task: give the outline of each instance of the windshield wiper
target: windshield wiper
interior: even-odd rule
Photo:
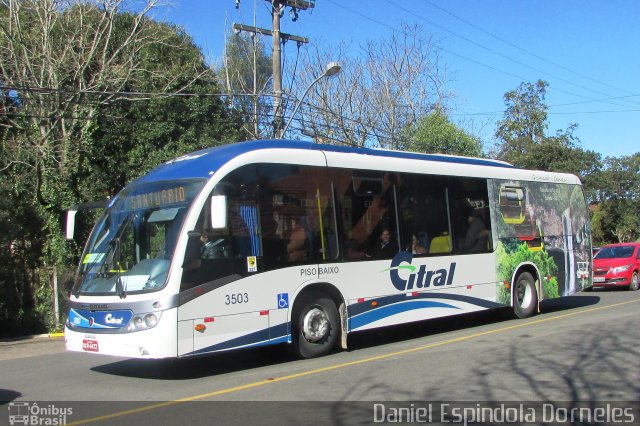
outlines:
[[[100,270],[100,275],[102,275],[106,278],[111,271],[115,272],[115,284],[116,292],[121,299],[126,298],[126,291],[123,285],[121,275],[121,266],[119,261],[121,249],[121,241],[126,232],[126,230],[133,220],[133,214],[130,214],[122,223],[116,232],[113,239],[108,243],[106,256]]]
[[[116,291],[119,297],[122,299],[126,298],[126,292],[123,285],[120,273],[120,271],[119,270],[116,274]]]

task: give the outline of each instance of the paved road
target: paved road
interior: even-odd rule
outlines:
[[[210,422],[213,416],[222,422],[243,423],[256,419],[246,416],[259,414],[261,422],[274,418],[273,424],[289,424],[288,420],[273,413],[291,413],[290,404],[261,402],[266,401],[307,401],[295,405],[295,420],[321,418],[331,423],[371,422],[371,401],[565,401],[640,401],[640,292],[597,291],[545,302],[542,314],[526,320],[505,320],[492,311],[358,334],[350,337],[350,350],[315,360],[294,360],[280,346],[172,362],[130,360],[76,353],[65,353],[60,339],[0,345],[0,401],[53,401],[58,405],[67,404],[75,409],[72,421],[106,415],[102,424],[130,424],[152,421],[197,424]],[[345,410],[352,412],[363,411],[365,419],[345,417]],[[71,401],[120,401],[107,403],[71,404]],[[6,420],[0,406],[0,424]],[[203,404],[196,401],[224,401]],[[358,405],[349,401],[369,401]],[[194,401],[190,403],[175,403],[179,400]]]

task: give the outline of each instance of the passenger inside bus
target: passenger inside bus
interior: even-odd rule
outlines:
[[[479,209],[474,209],[468,217],[468,223],[469,225],[466,234],[464,244],[464,252],[476,252],[487,250],[489,232],[485,225],[485,222],[483,218],[483,210]]]
[[[225,235],[214,235],[210,229],[201,234],[200,239],[202,243],[200,259],[209,259],[224,258],[228,257],[228,248]]]
[[[427,248],[426,250],[424,243],[420,242],[419,234],[412,234],[411,239],[411,246],[410,246],[408,251],[409,251],[413,254],[423,254],[427,253]],[[426,236],[426,233],[419,233],[421,234],[425,234]]]
[[[301,218],[296,216],[291,219],[291,227],[289,239],[287,246],[287,260],[290,262],[301,262],[307,259],[307,233],[301,222]]]
[[[392,243],[391,236],[391,230],[387,227],[383,227],[379,237],[379,241],[375,243],[371,251],[367,256],[376,259],[390,259],[395,255],[397,251],[397,247]]]
[[[286,242],[279,233],[278,230],[280,226],[274,216],[274,212],[266,209],[261,212],[261,229],[262,245],[264,260],[264,265],[267,270],[271,270],[282,266],[286,255]]]

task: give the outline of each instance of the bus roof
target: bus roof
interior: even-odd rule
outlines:
[[[222,145],[205,149],[188,154],[169,161],[159,166],[144,176],[138,179],[135,183],[183,178],[208,178],[225,163],[238,156],[248,152],[264,149],[297,149],[365,155],[369,156],[432,161],[436,162],[507,168],[514,169],[512,165],[502,161],[478,158],[447,155],[441,154],[427,154],[379,149],[364,148],[334,145],[326,145],[305,141],[281,140],[258,140]]]

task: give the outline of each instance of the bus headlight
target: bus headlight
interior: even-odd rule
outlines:
[[[157,319],[156,315],[152,314],[147,314],[144,318],[145,323],[148,328],[152,328],[156,326],[157,324]]]
[[[127,330],[130,332],[140,331],[153,328],[158,324],[160,317],[160,312],[154,313],[139,314],[134,316],[131,321]]]

